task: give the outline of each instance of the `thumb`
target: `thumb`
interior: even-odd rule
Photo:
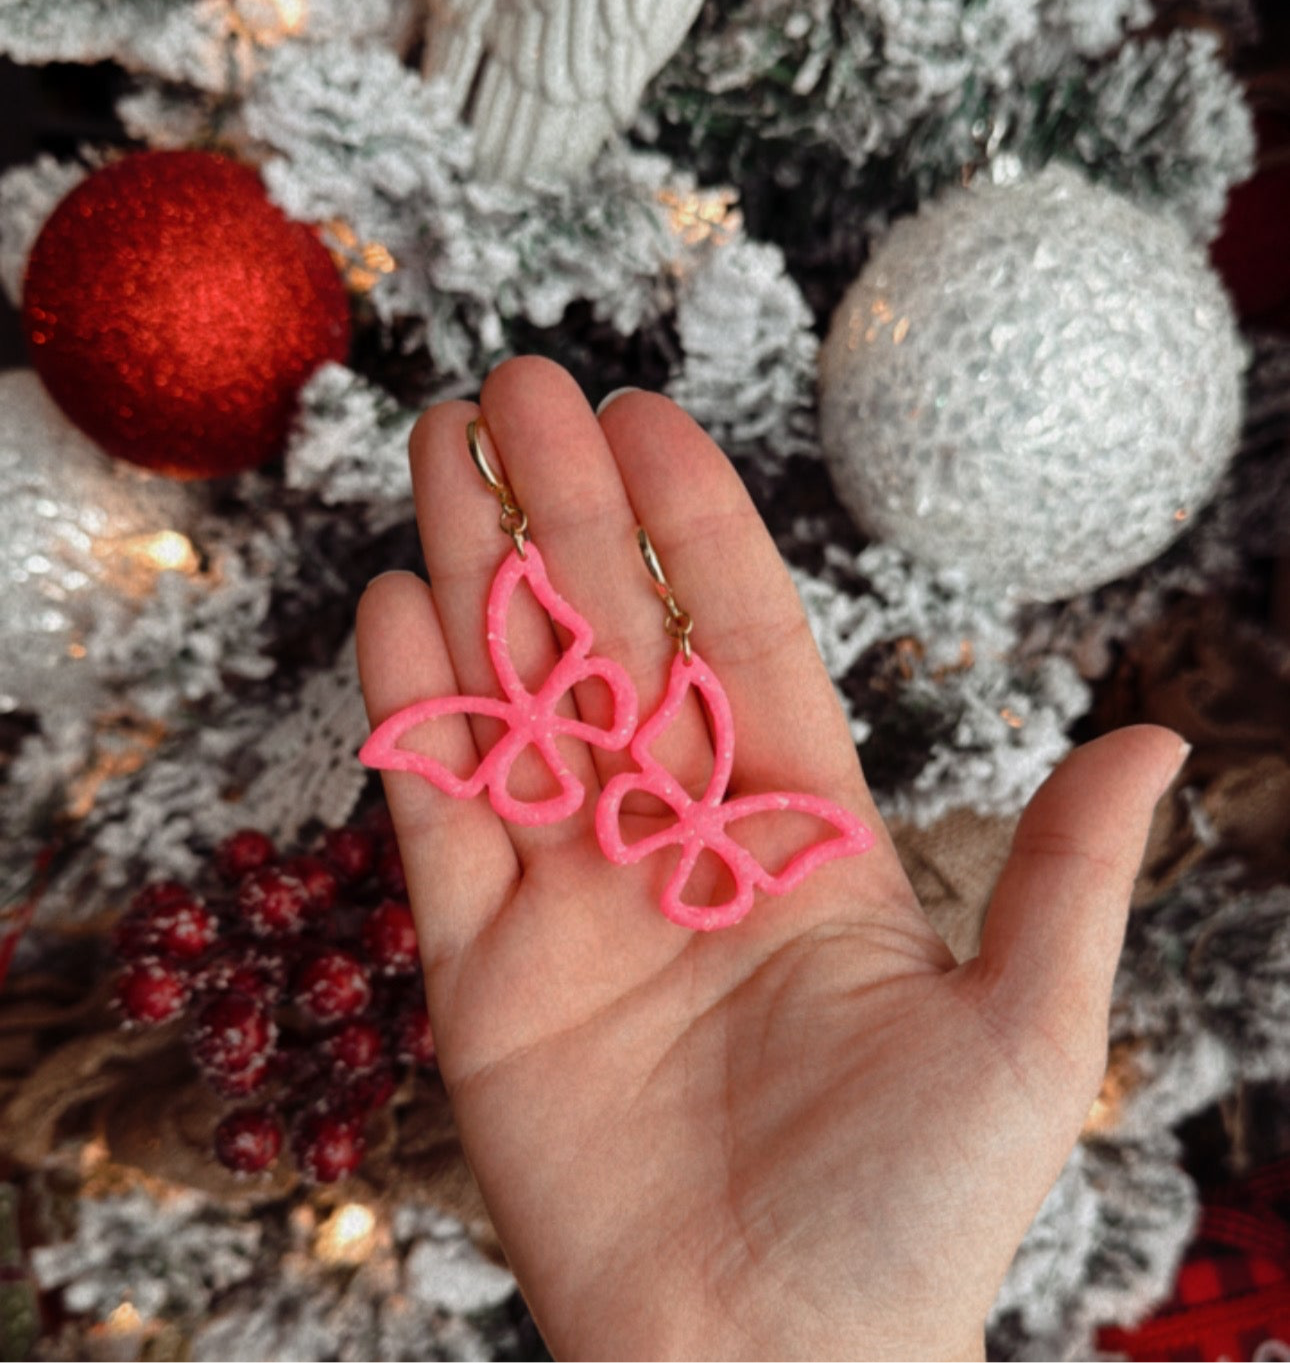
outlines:
[[[1008,860],[991,899],[979,956],[971,967],[989,991],[996,1017],[1025,1034],[1050,1039],[1066,1057],[1100,1075],[1105,1059],[1105,1037],[1111,990],[1123,938],[1129,900],[1142,857],[1154,808],[1179,771],[1189,749],[1179,736],[1164,728],[1143,725],[1115,731],[1070,753],[1035,795],[1019,823]]]

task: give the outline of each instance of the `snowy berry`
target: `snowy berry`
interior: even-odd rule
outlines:
[[[334,1069],[341,1073],[357,1074],[369,1072],[382,1060],[383,1038],[381,1030],[372,1022],[359,1020],[350,1022],[323,1042],[323,1051]]]
[[[137,911],[127,913],[118,920],[113,929],[113,948],[117,956],[123,960],[136,960],[142,957],[156,954],[157,950],[150,913]]]
[[[359,1122],[368,1114],[384,1106],[393,1096],[398,1086],[393,1070],[388,1064],[383,1064],[366,1074],[358,1075],[332,1090],[323,1101],[327,1110]]]
[[[269,865],[277,855],[273,841],[260,831],[248,828],[237,831],[219,843],[215,850],[215,862],[217,870],[228,882],[235,883],[244,877]]]
[[[427,1012],[424,1006],[417,1005],[402,1014],[396,1024],[394,1049],[396,1058],[402,1063],[431,1068],[436,1062],[435,1044]]]
[[[357,884],[366,878],[373,870],[376,853],[376,841],[372,834],[360,829],[347,827],[327,831],[323,839],[323,856],[346,884]]]
[[[323,916],[335,906],[339,889],[339,882],[336,872],[325,862],[316,856],[301,855],[284,862],[283,871],[301,881],[305,888],[308,899],[308,909],[313,916]]]
[[[216,940],[218,923],[215,915],[192,893],[184,891],[182,896],[174,895],[165,899],[155,899],[150,905],[134,907],[117,925],[114,934],[114,946],[119,955],[128,959],[156,955],[190,961],[204,954]]]
[[[302,931],[311,908],[308,890],[300,879],[279,869],[267,867],[244,877],[238,888],[236,900],[239,918],[256,936],[267,937],[286,935]]]
[[[255,1173],[269,1168],[276,1160],[282,1145],[282,1129],[278,1120],[265,1109],[238,1109],[223,1119],[216,1129],[214,1139],[215,1151],[220,1162],[230,1169],[240,1173]]]
[[[195,987],[206,995],[242,994],[269,1008],[279,1003],[287,981],[288,967],[281,954],[269,947],[255,942],[231,944],[210,961],[202,964],[195,977]]]
[[[195,899],[192,903],[170,905],[156,913],[155,924],[159,947],[165,953],[180,960],[192,960],[204,954],[216,941],[218,930],[216,915]]]
[[[248,1098],[260,1092],[266,1085],[270,1076],[270,1063],[266,1060],[257,1060],[242,1070],[229,1074],[212,1071],[204,1071],[204,1076],[209,1086],[221,1097],[232,1100]]]
[[[383,974],[393,976],[408,976],[416,973],[419,961],[416,932],[412,914],[408,904],[388,899],[374,909],[367,917],[362,930],[363,946],[374,966]]]
[[[194,898],[193,893],[186,885],[172,880],[152,881],[133,896],[130,906],[132,912],[145,913],[168,904],[188,902]]]
[[[377,870],[378,882],[385,893],[393,898],[406,899],[407,891],[406,879],[403,864],[397,843],[392,840],[383,845],[378,855]]]
[[[248,1078],[248,1072],[265,1065],[276,1041],[276,1028],[267,1010],[252,998],[239,994],[226,994],[206,1002],[197,1015],[191,1040],[192,1054],[209,1077],[241,1083]]]
[[[371,999],[371,985],[366,971],[361,962],[349,953],[337,948],[330,948],[321,952],[308,962],[297,977],[295,988],[297,1003],[318,1022],[330,1022],[353,1016],[364,1011]]]
[[[365,1145],[361,1123],[354,1119],[330,1111],[308,1113],[297,1125],[293,1145],[300,1168],[308,1179],[319,1183],[333,1182],[355,1171],[362,1161]]]
[[[116,1000],[130,1022],[143,1026],[156,1026],[171,1020],[183,1011],[189,997],[189,985],[183,974],[173,967],[156,960],[141,960],[127,967],[118,978],[116,986]]]
[[[364,820],[364,826],[374,834],[378,839],[385,840],[393,839],[394,833],[394,825],[388,806],[382,803],[373,807],[369,812]]]

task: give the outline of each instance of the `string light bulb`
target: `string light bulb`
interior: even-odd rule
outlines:
[[[369,1257],[375,1241],[376,1218],[371,1208],[361,1203],[353,1202],[339,1206],[319,1229],[315,1246],[317,1256],[325,1262],[335,1264],[357,1264]]]

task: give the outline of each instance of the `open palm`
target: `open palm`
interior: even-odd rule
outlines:
[[[1072,754],[1030,805],[991,907],[980,957],[958,967],[919,909],[867,791],[843,717],[778,554],[733,469],[697,426],[665,398],[637,392],[616,399],[598,421],[566,373],[528,358],[499,367],[480,395],[493,453],[528,517],[555,586],[595,628],[594,652],[625,665],[648,716],[662,699],[673,649],[635,543],[635,526],[646,525],[681,602],[695,618],[694,644],[726,687],[737,727],[731,795],[786,788],[824,796],[850,810],[877,834],[867,855],[833,861],[782,899],[762,897],[737,927],[697,934],[664,919],[656,905],[677,854],[663,852],[623,868],[604,859],[592,829],[597,793],[630,757],[561,741],[588,798],[571,818],[540,828],[502,823],[484,796],[457,802],[406,772],[385,776],[420,936],[434,1032],[464,1147],[538,1327],[560,1357],[970,1357],[982,1351],[982,1322],[1018,1242],[1069,1151],[1102,1072],[1110,982],[1151,810],[1182,757],[1179,739],[1163,729],[1122,730]],[[359,609],[359,665],[373,723],[426,696],[498,694],[483,631],[488,585],[509,547],[466,449],[466,425],[481,409],[458,401],[431,409],[411,439],[417,509],[433,591],[408,573],[378,578]],[[653,752],[691,790],[712,768],[712,739],[693,695]],[[511,651],[526,678],[546,676],[562,645],[535,601],[517,601],[510,618]],[[465,774],[496,739],[495,725],[458,716],[426,726],[425,750]],[[604,723],[610,700],[594,681],[574,696],[581,718]],[[512,786],[528,799],[542,797],[548,777],[519,763]],[[656,815],[626,807],[628,841],[657,825]],[[690,895],[705,892],[702,862]]]

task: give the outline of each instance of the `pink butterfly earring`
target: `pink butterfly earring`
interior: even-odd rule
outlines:
[[[360,761],[373,768],[413,772],[454,798],[471,799],[486,789],[495,812],[512,823],[530,826],[556,822],[577,811],[585,798],[585,788],[573,773],[556,743],[561,736],[617,751],[626,746],[636,726],[637,697],[629,677],[620,664],[591,654],[593,628],[552,586],[541,554],[530,538],[527,517],[507,483],[494,472],[482,447],[482,418],[467,425],[467,441],[474,464],[501,506],[500,527],[512,540],[514,549],[500,563],[489,590],[485,622],[487,650],[504,698],[462,695],[420,700],[394,713],[377,727],[360,750]],[[519,585],[526,584],[547,614],[573,637],[543,683],[533,692],[525,686],[511,657],[507,637],[507,616]],[[461,777],[441,762],[401,745],[408,733],[447,715],[486,717],[501,721],[507,728],[469,777]],[[605,728],[557,713],[557,706],[576,683],[595,678],[605,681],[612,699],[612,718]],[[507,788],[516,759],[530,746],[539,756],[557,783],[558,794],[536,801],[520,800]]]
[[[693,619],[677,602],[645,530],[638,529],[638,544],[666,611],[665,630],[676,642],[666,693],[657,710],[642,722],[631,740],[629,752],[641,771],[616,775],[605,785],[597,805],[595,827],[604,856],[619,865],[633,864],[669,846],[680,846],[682,856],[661,893],[660,910],[673,922],[692,929],[709,930],[736,925],[751,909],[756,888],[777,896],[789,892],[827,861],[866,852],[873,844],[873,834],[856,817],[833,802],[802,792],[776,792],[725,799],[733,766],[734,724],[728,696],[717,677],[691,646]],[[653,755],[650,747],[674,720],[691,688],[696,690],[707,711],[714,749],[713,769],[704,793],[695,800]],[[727,825],[749,816],[792,811],[830,824],[839,835],[810,843],[775,874],[765,869],[753,854],[728,834]],[[620,816],[623,799],[633,791],[647,792],[672,809],[678,820],[663,830],[628,845],[622,838]],[[729,901],[713,906],[685,902],[681,895],[704,849],[721,859],[733,879],[735,890]]]

